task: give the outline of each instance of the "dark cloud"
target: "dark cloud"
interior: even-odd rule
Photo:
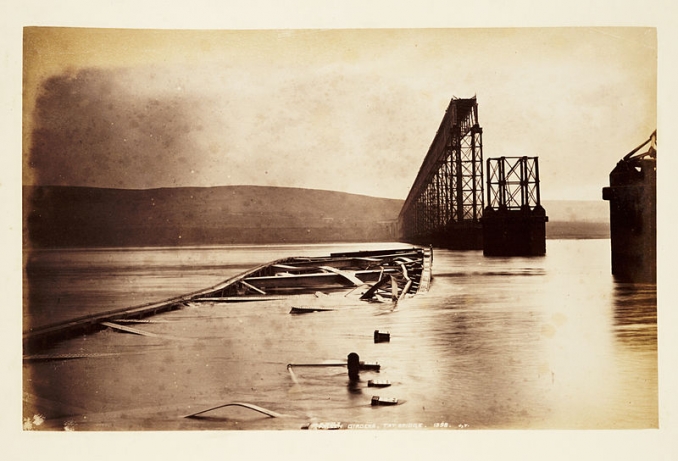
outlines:
[[[37,100],[29,158],[29,165],[36,184],[145,188],[161,183],[179,183],[190,167],[188,154],[194,149],[191,133],[200,130],[200,121],[191,115],[200,103],[195,97],[189,97],[174,88],[150,94],[129,86],[130,79],[127,70],[84,69],[75,74],[53,76],[45,81]]]

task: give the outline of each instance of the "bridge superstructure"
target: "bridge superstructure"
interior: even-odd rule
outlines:
[[[412,243],[427,244],[454,249],[482,249],[482,235],[481,220],[484,207],[483,184],[483,155],[482,132],[478,119],[478,105],[475,97],[467,99],[452,98],[401,211],[398,222],[401,239]]]
[[[538,157],[503,157],[487,159],[487,203],[482,221],[483,227],[483,251],[486,256],[535,256],[544,255],[546,251],[546,232],[545,225],[548,220],[545,209],[541,205]]]

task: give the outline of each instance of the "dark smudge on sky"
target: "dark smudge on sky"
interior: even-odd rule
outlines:
[[[126,69],[108,70],[89,68],[72,75],[64,74],[51,77],[43,83],[36,105],[30,164],[37,184],[148,188],[160,182],[173,184],[190,169],[187,158],[192,142],[189,133],[201,129],[200,120],[191,116],[192,108],[203,102],[182,93],[159,93],[139,97],[124,85]]]

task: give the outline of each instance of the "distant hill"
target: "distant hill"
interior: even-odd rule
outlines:
[[[350,242],[365,241],[397,241],[395,222],[404,201],[321,190],[251,186],[229,186],[206,188],[191,187],[136,190],[53,186],[23,187],[24,245],[28,247],[102,247],[288,243]],[[547,238],[609,238],[608,203],[601,202],[553,201],[543,203],[548,215]]]
[[[601,200],[599,201],[544,201],[542,204],[546,210],[549,220],[546,227],[547,239],[597,239],[610,237],[609,222],[609,202]]]
[[[329,191],[255,186],[231,186],[204,188],[190,187],[141,190],[107,189],[82,187],[41,186],[24,188],[24,245],[36,247],[157,246],[256,243],[295,243],[373,241],[392,241],[396,239],[394,223],[403,201]]]
[[[567,201],[563,200],[549,201],[543,201],[542,205],[546,210],[551,221],[566,222],[574,222],[609,223],[609,202],[602,200],[598,201]]]

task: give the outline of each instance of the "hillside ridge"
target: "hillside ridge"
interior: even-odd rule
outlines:
[[[254,243],[308,243],[395,240],[395,220],[402,205],[399,200],[320,190],[258,186],[239,186],[163,188],[138,190],[58,186],[28,186],[23,189],[24,246],[36,247],[147,246]]]
[[[79,186],[23,186],[23,203],[24,247],[156,246],[261,243],[317,243],[397,240],[396,221],[404,200],[402,200],[323,190],[269,186],[232,186],[131,189],[98,188]],[[544,201],[548,217],[547,234],[553,238],[608,238],[608,219],[607,202],[559,201]]]

